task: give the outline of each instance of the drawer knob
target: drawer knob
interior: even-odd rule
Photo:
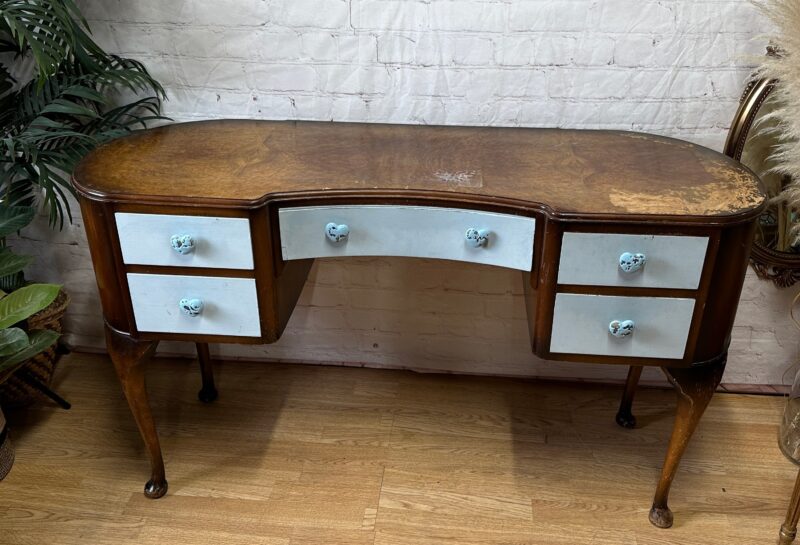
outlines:
[[[641,269],[646,265],[646,255],[641,253],[635,253],[625,252],[619,256],[619,265],[621,270],[626,273],[632,273]]]
[[[191,235],[181,234],[177,234],[171,236],[171,243],[172,247],[178,254],[185,255],[195,251],[195,241]]]
[[[472,247],[483,247],[487,245],[491,234],[491,231],[484,229],[469,228],[466,232],[465,236],[467,244]]]
[[[349,235],[349,227],[345,224],[336,224],[331,222],[326,225],[325,229],[325,233],[327,237],[331,242],[338,243],[342,241],[346,241]]]
[[[632,320],[612,320],[609,324],[608,328],[611,335],[615,337],[621,338],[630,336],[633,332],[635,327],[635,322]]]
[[[179,305],[182,311],[188,316],[195,317],[202,313],[204,305],[203,301],[201,299],[193,298],[185,298],[180,300]]]

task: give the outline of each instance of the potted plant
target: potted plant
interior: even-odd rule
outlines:
[[[30,358],[52,346],[60,334],[50,330],[26,330],[18,324],[51,304],[60,293],[60,286],[52,284],[29,284],[9,294],[0,293],[0,384],[9,377]],[[13,463],[14,453],[8,433],[8,428],[1,408],[0,411],[0,481],[4,478],[10,470]]]
[[[53,346],[59,336],[58,332],[52,330],[31,328],[27,320],[53,303],[60,293],[60,286],[52,284],[28,284],[10,293],[0,290],[0,384],[4,383],[21,366],[31,358]],[[33,217],[33,210],[29,207],[1,207],[0,212],[0,240],[4,241],[7,236],[28,224]],[[7,424],[0,408],[0,480],[4,478],[10,469],[13,462],[14,454],[8,434]],[[13,275],[19,273],[31,261],[30,257],[17,255],[5,246],[0,249],[0,275]]]
[[[73,0],[0,0],[0,53],[7,54],[0,58],[0,125],[4,131],[0,143],[0,206],[13,208],[42,206],[47,212],[51,226],[59,228],[72,219],[69,196],[73,191],[70,181],[71,172],[85,154],[101,143],[128,133],[152,120],[167,119],[160,115],[164,90],[139,61],[107,53],[93,41],[87,24]],[[46,328],[57,328],[69,299],[63,293],[53,301],[54,308],[45,311],[36,318],[47,321]],[[21,271],[10,274],[0,269],[0,290],[11,293],[25,284]],[[54,365],[40,367],[36,373],[43,382],[48,382]],[[145,97],[132,100],[126,98],[143,92]]]

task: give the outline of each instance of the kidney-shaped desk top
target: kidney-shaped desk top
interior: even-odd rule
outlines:
[[[522,270],[533,352],[548,359],[631,365],[629,380],[617,422],[632,427],[631,401],[642,364],[661,366],[678,391],[678,417],[649,519],[662,528],[673,522],[666,497],[685,446],[721,378],[756,221],[766,201],[760,182],[747,168],[717,152],[686,142],[647,134],[609,131],[221,120],[170,125],[136,133],[99,147],[85,158],[72,177],[79,194],[107,327],[108,347],[150,456],[152,472],[145,494],[159,498],[167,489],[160,449],[144,388],[142,365],[161,339],[197,342],[204,367],[203,399],[216,397],[208,360],[207,342],[276,342],[287,324],[314,258],[379,255],[449,259]]]

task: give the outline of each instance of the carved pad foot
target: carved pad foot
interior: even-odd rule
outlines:
[[[218,398],[218,391],[214,388],[204,388],[198,391],[198,396],[199,400],[204,403],[210,403],[214,401]]]
[[[163,496],[167,493],[168,488],[168,484],[166,480],[156,481],[151,479],[145,484],[144,491],[145,496],[151,499],[157,499]]]
[[[629,429],[634,429],[636,426],[636,418],[632,413],[628,412],[623,412],[621,411],[616,414],[615,420],[618,425],[624,428]]]
[[[670,528],[673,524],[674,517],[672,512],[668,507],[662,508],[658,508],[654,506],[650,509],[649,518],[650,522],[655,526],[659,528]]]

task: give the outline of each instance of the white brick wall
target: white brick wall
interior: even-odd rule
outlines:
[[[630,129],[666,134],[720,148],[752,60],[764,50],[764,39],[753,39],[769,29],[746,0],[226,0],[211,2],[200,0],[79,0],[99,42],[111,51],[140,58],[165,85],[170,96],[165,112],[177,120],[229,117]],[[540,362],[530,353],[518,272],[443,262],[394,259],[352,259],[318,262],[283,339],[274,345],[261,347],[224,347],[224,354],[251,357],[396,366],[466,372],[606,378],[622,377],[623,368]],[[797,354],[797,332],[788,319],[788,304],[796,290],[778,290],[749,276],[734,337],[727,382],[779,383]],[[67,331],[73,344],[102,347],[101,321],[80,219],[74,227],[54,237],[41,226],[28,231],[26,244],[41,255],[38,276],[62,279],[74,297]],[[164,349],[178,352],[189,347],[172,343]],[[39,241],[56,238],[52,247]]]

